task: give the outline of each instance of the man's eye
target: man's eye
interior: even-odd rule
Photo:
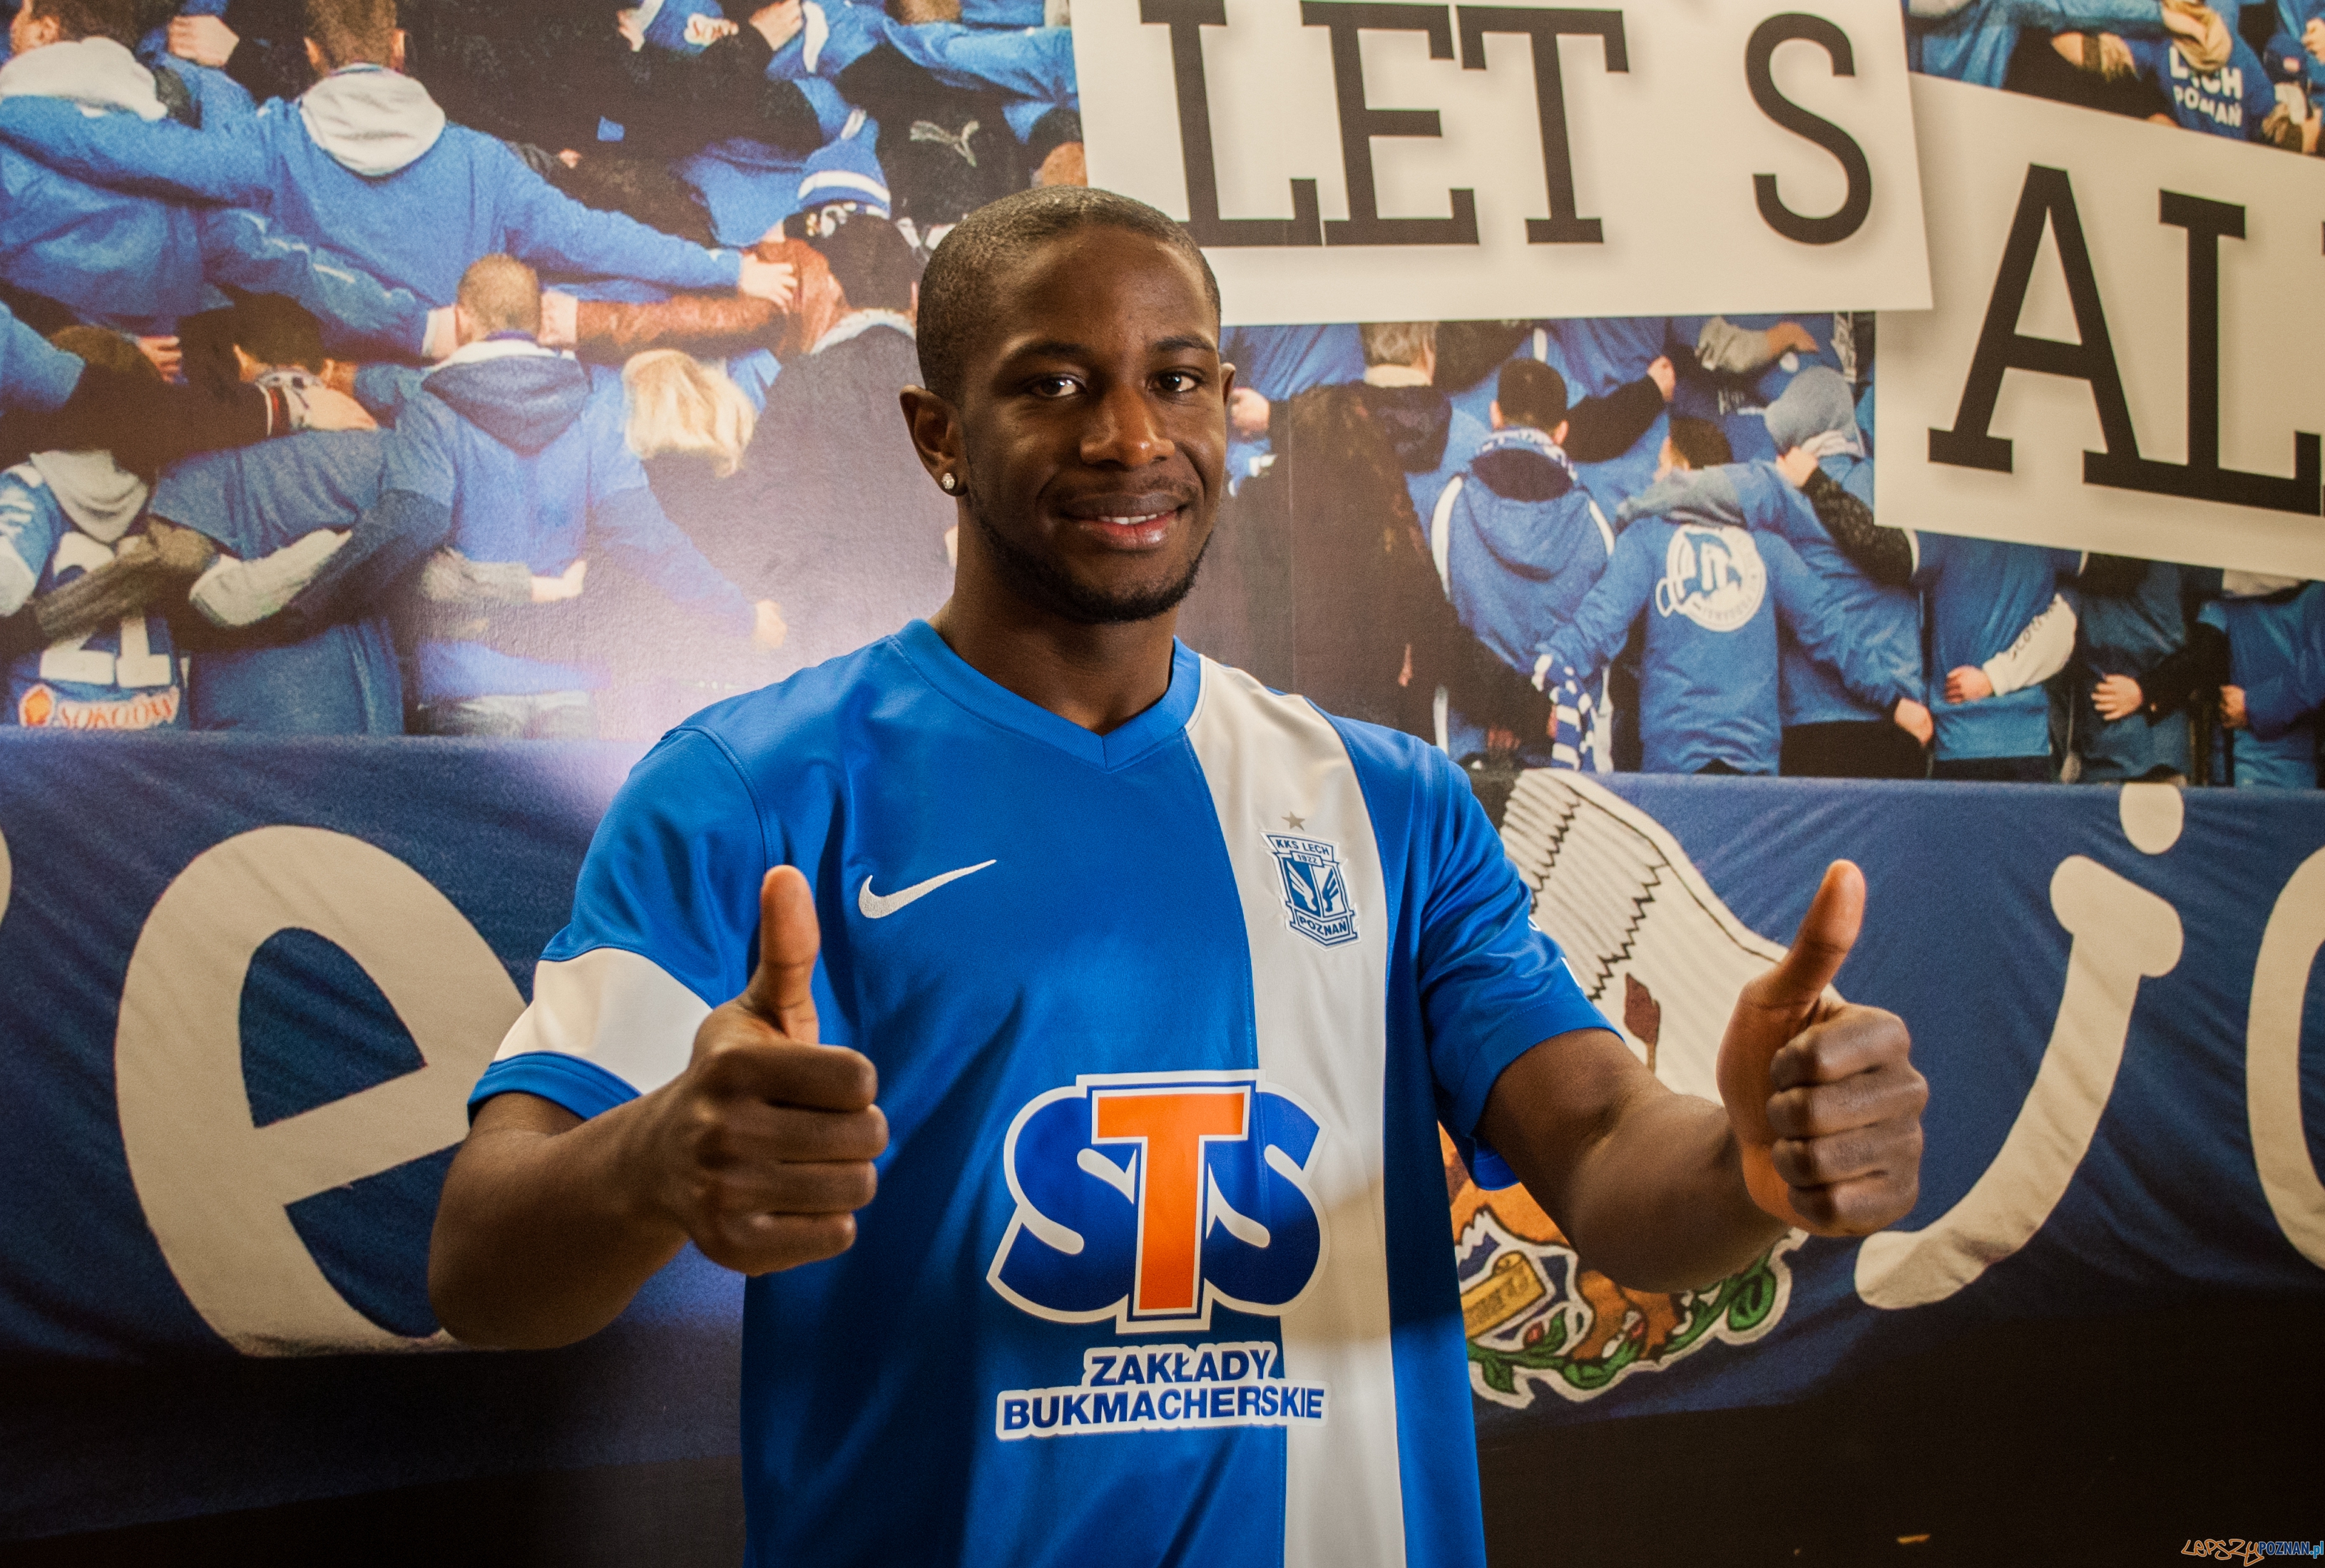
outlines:
[[[1070,395],[1079,389],[1079,383],[1068,375],[1043,376],[1031,383],[1031,390],[1035,396],[1047,400],[1061,399]]]
[[[1159,378],[1162,390],[1167,392],[1182,394],[1198,390],[1201,383],[1201,379],[1196,373],[1186,371],[1168,371]]]

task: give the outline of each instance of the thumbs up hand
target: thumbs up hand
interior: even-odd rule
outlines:
[[[846,1250],[856,1238],[855,1212],[871,1202],[877,1183],[873,1161],[887,1144],[886,1121],[875,1104],[877,1071],[862,1053],[818,1044],[818,1020],[811,987],[820,938],[811,890],[800,871],[785,865],[769,872],[762,884],[759,963],[743,994],[712,1011],[697,1032],[690,1064],[641,1133],[646,1179],[636,1187],[714,1262],[753,1276],[817,1261]]]
[[[1721,1045],[1716,1074],[1754,1203],[1784,1222],[1826,1236],[1869,1235],[1903,1217],[1914,1204],[1922,1143],[1920,1117],[1928,1097],[1926,1083],[1910,1063],[1908,1031],[1893,1013],[1839,1002],[1825,993],[1858,936],[1866,896],[1862,873],[1851,862],[1836,862],[1829,870],[1787,955],[1776,966],[1744,988]]]

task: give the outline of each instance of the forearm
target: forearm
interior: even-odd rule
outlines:
[[[637,1133],[649,1111],[645,1100],[633,1102],[585,1122],[551,1102],[523,1094],[504,1094],[487,1102],[448,1173],[431,1238],[429,1275],[431,1303],[443,1327],[467,1343],[497,1348],[543,1349],[573,1343],[617,1318],[642,1286],[684,1246],[686,1232],[644,1201],[646,1185],[635,1178]]]
[[[1718,1105],[1667,1090],[1611,1033],[1583,1030],[1543,1042],[1507,1068],[1491,1093],[1478,1132],[1515,1170],[1586,1263],[1623,1285],[1650,1290],[1695,1289],[1739,1270],[1785,1233],[1786,1226],[1754,1204],[1745,1185],[1739,1152],[1727,1113]]]
[[[768,346],[782,324],[782,312],[769,301],[741,296],[680,296],[658,304],[583,300],[577,305],[577,355],[591,364],[621,364],[638,353],[659,348],[676,348],[699,356],[732,356]]]
[[[1911,541],[1902,530],[1879,525],[1872,510],[1820,468],[1810,473],[1802,492],[1837,548],[1873,581],[1885,586],[1903,588],[1911,585],[1913,568]]]

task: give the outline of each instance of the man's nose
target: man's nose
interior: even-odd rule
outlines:
[[[1176,447],[1164,434],[1140,383],[1127,380],[1115,383],[1097,402],[1081,443],[1081,456],[1084,463],[1138,468],[1172,456]]]

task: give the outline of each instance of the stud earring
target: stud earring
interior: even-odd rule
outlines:
[[[957,492],[959,488],[959,480],[954,474],[948,472],[940,475],[939,481],[941,489],[949,494]]]

